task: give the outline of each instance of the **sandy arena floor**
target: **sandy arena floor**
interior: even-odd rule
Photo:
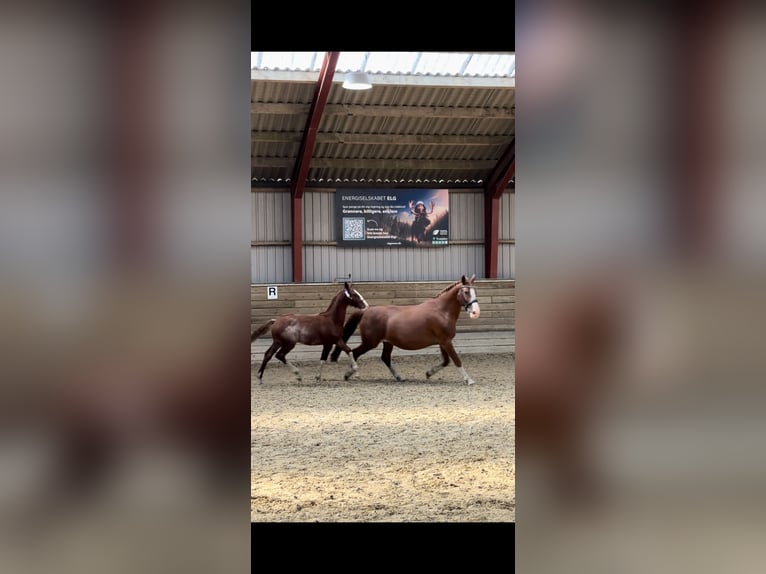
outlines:
[[[463,354],[463,365],[476,384],[465,386],[458,370],[452,364],[428,380],[424,372],[440,360],[437,347],[433,355],[393,356],[394,365],[406,381],[397,383],[379,358],[380,348],[360,358],[358,375],[349,382],[342,380],[349,363],[346,357],[324,367],[322,384],[314,383],[319,361],[296,362],[304,379],[300,383],[285,365],[272,358],[259,385],[256,374],[260,359],[253,364],[251,379],[251,521],[260,522],[515,522],[515,362],[511,354]]]

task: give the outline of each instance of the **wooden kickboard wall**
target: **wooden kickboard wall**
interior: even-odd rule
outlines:
[[[251,331],[271,319],[290,313],[318,313],[326,310],[332,299],[343,287],[343,283],[326,283],[277,284],[278,300],[267,300],[267,284],[251,284]],[[481,311],[480,318],[471,320],[467,313],[461,312],[457,325],[457,333],[515,330],[515,280],[477,280],[474,283]],[[364,282],[354,283],[354,287],[361,293],[370,305],[407,305],[416,304],[436,295],[449,285],[449,280],[428,282]]]

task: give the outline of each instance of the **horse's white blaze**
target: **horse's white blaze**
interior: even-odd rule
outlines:
[[[354,290],[354,293],[360,298],[364,305],[363,309],[364,308],[366,308],[369,306],[365,299],[358,291]]]
[[[469,291],[471,301],[474,301],[471,305],[469,309],[469,318],[478,318],[480,315],[480,308],[478,303],[476,300],[476,295],[475,291],[472,286]]]

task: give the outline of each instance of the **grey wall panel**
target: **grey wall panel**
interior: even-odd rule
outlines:
[[[499,233],[499,238],[507,240],[510,239],[515,239],[515,227],[514,223],[515,207],[515,195],[509,191],[507,191],[502,194],[500,204]]]
[[[252,210],[252,222],[251,241],[256,242],[262,241],[267,242],[291,240],[291,233],[290,220],[291,214],[289,190],[257,190],[251,192]]]
[[[484,275],[483,245],[455,245],[444,248],[415,249],[348,249],[317,245],[319,246],[304,246],[304,277],[306,282],[328,282],[351,274],[354,281],[403,281],[448,280],[458,279],[462,274],[470,275],[476,272],[477,278]]]
[[[303,209],[304,227],[304,241],[334,241],[334,227],[335,217],[334,213],[335,197],[334,190],[332,193],[315,191],[307,191],[304,195],[304,205]]]
[[[257,246],[251,248],[251,283],[286,283],[292,281],[292,258],[290,246]]]
[[[498,279],[516,279],[515,266],[515,245],[500,243],[498,251],[499,256],[498,265]]]
[[[450,214],[450,240],[483,240],[484,226],[484,198],[482,190],[455,190],[449,192]]]

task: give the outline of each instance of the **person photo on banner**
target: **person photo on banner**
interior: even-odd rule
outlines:
[[[431,223],[430,219],[427,217],[433,213],[434,207],[434,201],[430,200],[430,209],[427,210],[424,201],[419,201],[413,205],[413,201],[411,199],[408,204],[409,210],[414,217],[411,229],[411,239],[418,242],[425,241],[426,237],[426,230]]]

